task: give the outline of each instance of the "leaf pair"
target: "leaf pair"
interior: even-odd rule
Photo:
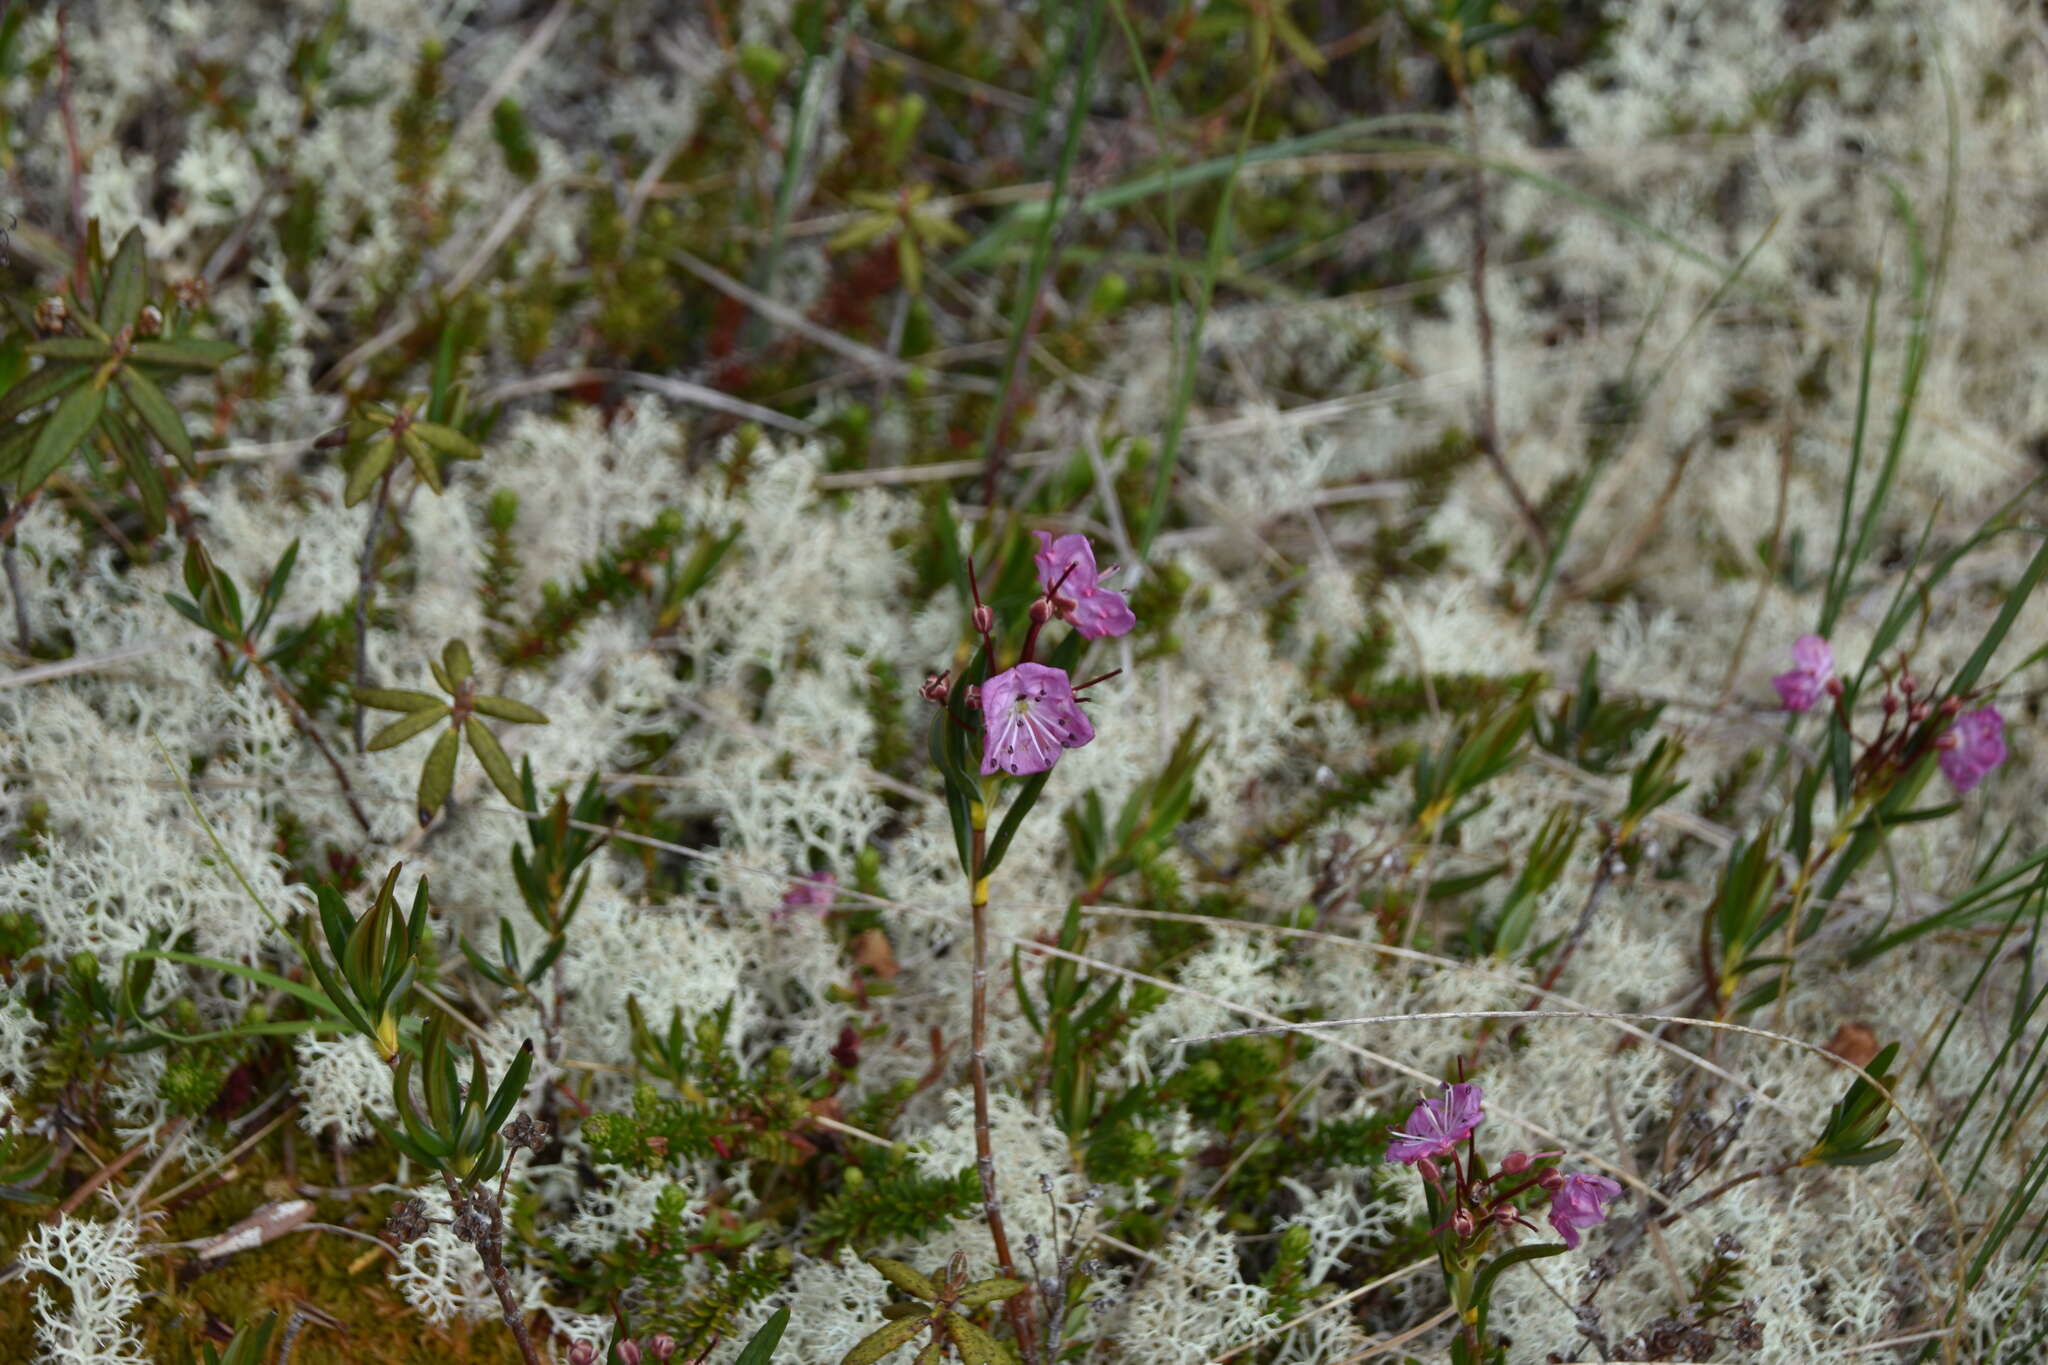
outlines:
[[[470,1075],[466,1087],[458,1081],[457,1052],[446,1039],[446,1019],[438,1013],[423,1030],[419,1055],[404,1053],[393,1075],[393,1097],[399,1120],[398,1129],[366,1111],[369,1121],[401,1152],[437,1172],[445,1172],[471,1186],[491,1178],[503,1167],[506,1150],[501,1131],[524,1092],[534,1055],[530,1040],[524,1044],[495,1091],[490,1088],[482,1050],[473,1038],[469,1043]],[[412,1077],[416,1059],[421,1072],[423,1107],[414,1100]]]
[[[1887,1072],[1900,1047],[1895,1042],[1882,1049],[1864,1068],[1868,1075],[1858,1074],[1841,1100],[1833,1106],[1819,1141],[1800,1159],[1799,1165],[1862,1166],[1884,1161],[1904,1146],[1904,1138],[1880,1142],[1875,1140],[1889,1124],[1892,1103],[1886,1092],[1896,1088],[1897,1077]],[[1877,1076],[1884,1089],[1873,1084],[1868,1076]]]
[[[405,1011],[419,968],[429,906],[428,883],[423,876],[418,884],[409,917],[398,914],[393,890],[403,864],[391,867],[368,912],[359,919],[351,915],[338,891],[326,884],[315,888],[320,920],[332,966],[307,928],[304,953],[329,999],[354,1028],[371,1039],[388,1063],[400,1053],[399,1023]]]

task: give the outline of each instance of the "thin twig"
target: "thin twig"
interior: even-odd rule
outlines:
[[[320,733],[303,707],[268,663],[255,659],[255,667],[292,718],[296,727],[313,745],[330,767],[340,788],[340,793],[353,816],[366,835],[374,836],[374,827],[359,803],[352,784],[338,757]]]
[[[79,140],[72,97],[71,65],[66,30],[70,6],[64,3],[57,10],[55,51],[58,67],[58,104],[66,139],[70,175],[69,197],[75,231],[82,246],[87,228],[83,191],[84,161]],[[85,258],[82,250],[74,254],[74,287],[82,294],[84,284]]]
[[[29,655],[32,639],[26,597],[21,580],[17,546],[13,531],[16,518],[10,512],[5,492],[0,492],[0,521],[5,523],[4,545],[0,545],[0,562],[4,562],[4,569],[11,600],[15,626],[17,647],[24,656]],[[31,493],[22,503],[24,509],[35,495]]]
[[[1002,1276],[1017,1279],[1014,1259],[1005,1228],[995,1176],[986,1056],[987,1006],[988,889],[984,869],[986,850],[986,804],[977,798],[972,805],[971,890],[970,902],[973,926],[970,1074],[974,1104],[976,1164],[983,1195],[984,1213]],[[1027,1363],[1035,1361],[1035,1325],[1028,1301],[1033,1296],[1029,1290],[1007,1299],[1005,1309]]]
[[[1484,165],[1480,160],[1480,138],[1476,111],[1461,73],[1455,84],[1463,112],[1473,165],[1473,254],[1471,279],[1482,368],[1480,403],[1480,443],[1483,451],[1509,495],[1517,513],[1539,554],[1548,555],[1549,538],[1527,494],[1508,466],[1501,448],[1497,408],[1497,369],[1494,334],[1486,282],[1488,243],[1487,206]]]
[[[367,655],[368,606],[376,581],[375,560],[376,550],[395,465],[386,468],[380,479],[376,500],[373,504],[366,532],[359,574],[359,590],[354,612],[355,649],[354,686],[359,693],[368,686]],[[357,753],[365,752],[365,724],[366,708],[358,701],[354,709],[353,733]]]

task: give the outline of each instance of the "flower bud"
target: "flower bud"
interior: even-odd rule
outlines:
[[[1029,609],[1029,616],[1032,623],[1041,626],[1050,621],[1055,614],[1054,604],[1045,598],[1041,597],[1033,601]]]
[[[1883,696],[1881,704],[1884,714],[1888,717],[1894,714],[1898,709],[1900,703],[1898,697],[1888,689]]]
[[[666,1362],[675,1354],[678,1348],[676,1340],[667,1332],[660,1332],[651,1337],[648,1343],[648,1351],[657,1362]]]
[[[597,1350],[591,1342],[579,1341],[573,1345],[568,1354],[569,1365],[593,1365],[597,1358]]]
[[[1502,1174],[1509,1175],[1519,1174],[1529,1168],[1533,1159],[1528,1153],[1519,1150],[1510,1152],[1501,1160],[1499,1169]]]
[[[991,633],[994,625],[994,612],[985,604],[977,604],[972,611],[972,625],[977,634],[985,636]]]
[[[1917,681],[1909,674],[1902,674],[1899,680],[1899,687],[1902,693],[1909,698],[1917,691]]]
[[[1423,1157],[1416,1162],[1416,1168],[1424,1180],[1433,1185],[1439,1183],[1441,1179],[1441,1173],[1435,1162],[1430,1157]]]
[[[1453,1215],[1451,1221],[1452,1228],[1460,1238],[1470,1238],[1476,1232],[1477,1224],[1471,1212],[1464,1208],[1459,1208]]]
[[[617,1356],[622,1365],[641,1365],[642,1357],[641,1347],[630,1338],[617,1343],[615,1350]]]
[[[927,674],[920,690],[920,695],[927,701],[937,705],[944,705],[949,697],[951,685],[950,670]]]
[[[1537,1178],[1538,1186],[1547,1191],[1555,1191],[1564,1184],[1564,1177],[1556,1168],[1550,1168],[1543,1171]]]
[[[63,330],[68,319],[68,305],[62,297],[53,295],[45,298],[38,303],[35,310],[35,322],[38,329],[46,333],[55,333]]]

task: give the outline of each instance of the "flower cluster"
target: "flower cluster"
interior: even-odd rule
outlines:
[[[1960,698],[1951,697],[1936,705],[1920,695],[1919,683],[1901,666],[1896,678],[1889,678],[1881,701],[1882,719],[1878,735],[1866,743],[1858,767],[1866,774],[1885,769],[1901,771],[1924,751],[1922,747],[1931,738],[1942,773],[1960,794],[1971,790],[2007,758],[2003,718],[1994,705],[1964,712]],[[1827,696],[1842,710],[1843,685],[1836,675],[1834,657],[1828,641],[1816,635],[1805,635],[1793,643],[1793,668],[1771,678],[1786,711],[1803,714]]]
[[[1512,1201],[1533,1187],[1550,1193],[1548,1220],[1568,1248],[1578,1248],[1581,1231],[1603,1222],[1607,1205],[1623,1192],[1618,1182],[1598,1174],[1559,1172],[1550,1162],[1562,1153],[1509,1152],[1492,1175],[1486,1174],[1474,1145],[1461,1159],[1457,1147],[1470,1139],[1484,1119],[1483,1091],[1475,1082],[1447,1084],[1439,1097],[1423,1099],[1388,1144],[1387,1160],[1415,1166],[1439,1197],[1449,1196],[1450,1216],[1437,1231],[1451,1233],[1461,1252],[1481,1252],[1492,1228],[1517,1224],[1535,1230]],[[1446,1185],[1443,1164],[1450,1166],[1450,1180]]]
[[[1126,635],[1137,621],[1124,595],[1101,584],[1116,568],[1098,571],[1092,546],[1083,534],[1057,536],[1035,531],[1040,547],[1033,557],[1042,594],[1030,605],[1028,630],[1017,663],[969,691],[968,704],[979,709],[983,719],[983,753],[979,774],[1023,776],[1051,770],[1064,750],[1084,747],[1096,734],[1076,694],[1114,674],[1105,674],[1076,686],[1065,670],[1033,659],[1043,625],[1056,618],[1067,622],[1081,638],[1088,640]],[[977,583],[972,620],[989,660],[995,658],[994,611],[980,601]],[[944,674],[928,678],[921,693],[929,700],[943,703],[949,688]]]
[[[644,1347],[632,1338],[620,1339],[612,1349],[612,1356],[623,1365],[642,1365],[643,1361],[667,1362],[677,1355],[678,1343],[668,1332],[659,1332],[650,1337]],[[568,1359],[571,1365],[594,1365],[603,1358],[598,1347],[586,1341],[576,1343],[569,1352]]]

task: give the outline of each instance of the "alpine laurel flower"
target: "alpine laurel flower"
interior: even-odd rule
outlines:
[[[1093,727],[1075,697],[1070,677],[1058,668],[1036,663],[1022,663],[987,680],[978,693],[985,721],[984,752],[980,773],[986,777],[999,771],[1018,776],[1050,770],[1064,749],[1083,747],[1095,738]]]
[[[1619,1183],[1601,1174],[1571,1173],[1558,1180],[1551,1192],[1552,1198],[1548,1219],[1568,1247],[1576,1249],[1580,1243],[1580,1230],[1598,1225],[1606,1218],[1605,1204],[1621,1195],[1622,1189]]]
[[[1123,594],[1101,586],[1092,547],[1086,535],[1076,533],[1055,537],[1045,531],[1035,531],[1040,547],[1034,556],[1039,581],[1061,618],[1068,621],[1084,639],[1124,636],[1136,626],[1135,616]]]
[[[1958,792],[1968,792],[2007,757],[2002,716],[1995,707],[1988,706],[1959,715],[1940,740],[1939,764],[1944,775]]]
[[[1775,675],[1772,680],[1786,710],[1797,713],[1809,710],[1822,696],[1830,691],[1830,684],[1835,682],[1833,655],[1828,642],[1820,636],[1808,634],[1795,641],[1792,650],[1795,667],[1789,671]]]
[[[1395,1132],[1387,1150],[1387,1160],[1409,1165],[1450,1152],[1480,1125],[1484,1117],[1482,1089],[1477,1083],[1462,1082],[1446,1085],[1442,1097],[1423,1100],[1410,1115],[1403,1128]]]

